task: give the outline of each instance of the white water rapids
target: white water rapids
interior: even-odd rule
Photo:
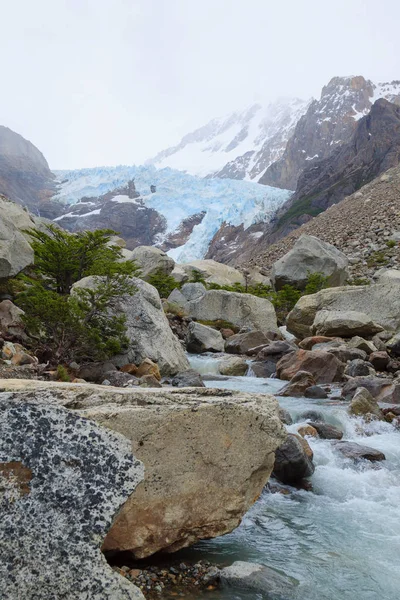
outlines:
[[[294,432],[303,420],[299,416],[306,410],[315,410],[322,414],[326,422],[340,427],[345,432],[343,438],[381,450],[386,456],[386,462],[356,464],[335,452],[328,440],[308,438],[314,452],[315,472],[312,478],[313,492],[293,490],[289,496],[266,491],[246,516],[238,529],[226,536],[197,544],[194,548],[183,552],[188,556],[207,559],[224,564],[231,564],[235,559],[265,564],[297,579],[299,584],[291,596],[283,595],[281,600],[400,600],[400,431],[388,423],[376,422],[368,425],[348,416],[346,403],[336,400],[312,400],[304,398],[279,398],[280,404],[290,412],[295,424],[287,428]],[[206,386],[243,390],[241,391],[275,393],[284,383],[278,380],[247,377],[232,377],[224,381],[207,381]],[[200,597],[215,600],[270,600],[265,596],[228,590],[208,593]],[[198,368],[196,361],[206,360],[193,356],[192,366]]]

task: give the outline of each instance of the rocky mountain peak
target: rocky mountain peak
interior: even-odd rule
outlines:
[[[374,101],[382,97],[394,103],[400,103],[400,84],[396,82],[381,84],[375,84],[361,76],[333,77],[327,85],[323,87],[320,99],[311,102],[305,114],[300,118],[288,143],[281,159],[272,164],[261,178],[260,183],[282,188],[295,190],[300,175],[313,161],[325,158],[333,152],[336,147],[349,141],[359,120],[368,113]]]

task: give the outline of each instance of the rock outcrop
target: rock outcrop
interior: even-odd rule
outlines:
[[[346,313],[360,312],[368,316],[369,321],[387,330],[396,331],[400,328],[400,281],[394,280],[386,283],[357,286],[349,286],[322,290],[318,293],[301,297],[287,318],[287,326],[289,331],[301,339],[313,335],[316,316],[319,311],[327,311],[336,313],[342,313],[343,323],[346,318]]]
[[[33,250],[24,236],[19,230],[14,223],[15,217],[20,213],[24,212],[12,202],[8,202],[4,199],[0,199],[0,280],[15,276],[26,267],[34,263],[34,254]],[[26,219],[29,221],[28,214]]]
[[[100,547],[115,515],[143,478],[143,466],[132,454],[131,443],[124,437],[57,405],[55,398],[49,402],[39,396],[30,399],[0,394],[0,505],[1,511],[0,534],[0,595],[3,600],[65,598],[77,600],[145,600],[140,590],[112,570],[107,564]]]
[[[345,255],[332,245],[322,241],[313,236],[302,235],[297,241],[292,249],[272,266],[271,278],[275,289],[279,290],[285,285],[290,285],[299,289],[304,289],[306,285],[309,275],[315,273],[321,273],[327,280],[327,285],[331,287],[344,285],[348,276],[347,269],[348,261]]]
[[[131,550],[139,559],[161,550],[172,552],[203,538],[210,538],[227,533],[237,526],[246,512],[259,496],[271,473],[274,464],[275,450],[284,441],[286,433],[279,419],[278,404],[272,396],[241,393],[236,391],[204,389],[166,390],[123,389],[84,384],[64,384],[51,382],[3,380],[0,388],[9,392],[9,397],[21,403],[26,395],[33,399],[65,406],[107,428],[122,434],[131,441],[134,454],[143,462],[145,469],[145,480],[130,497],[114,521],[103,546],[104,550]],[[20,431],[26,441],[25,430],[21,427]]]
[[[132,363],[139,365],[146,357],[157,363],[162,375],[169,376],[188,369],[189,365],[183,349],[181,345],[169,326],[168,320],[164,313],[159,295],[155,288],[143,280],[136,278],[131,279],[137,290],[133,296],[126,295],[121,297],[116,304],[114,309],[118,315],[124,314],[126,318],[126,334],[130,342],[129,349],[123,354],[113,358],[113,362],[119,366]],[[97,278],[91,277],[86,277],[74,285],[73,289],[80,288],[89,288],[95,284]]]
[[[51,219],[61,214],[62,210],[62,205],[50,199],[56,191],[55,179],[43,154],[30,142],[7,127],[0,126],[0,193],[19,204],[27,207],[34,213]]]

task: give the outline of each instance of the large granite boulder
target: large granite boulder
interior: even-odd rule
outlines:
[[[131,253],[131,259],[134,260],[140,269],[142,278],[146,279],[150,276],[160,272],[168,276],[173,271],[175,264],[174,260],[161,250],[153,246],[137,246]]]
[[[358,286],[348,286],[322,290],[315,294],[304,296],[299,300],[287,318],[287,326],[289,331],[301,339],[312,335],[315,318],[318,311],[337,311],[344,313],[351,311],[363,312],[372,322],[390,331],[396,331],[400,329],[400,281],[394,280],[386,283]]]
[[[161,550],[171,552],[191,544],[202,538],[212,538],[233,530],[260,494],[270,475],[274,464],[274,451],[285,439],[286,433],[279,419],[278,404],[272,396],[264,394],[250,394],[234,391],[199,388],[190,390],[168,389],[154,390],[104,387],[90,384],[65,384],[52,382],[3,380],[1,388],[14,392],[11,396],[21,400],[25,393],[34,398],[57,398],[57,403],[70,406],[81,415],[124,435],[131,441],[134,454],[144,463],[146,481],[135,490],[114,521],[104,544],[104,550],[131,550],[138,559]]]
[[[244,275],[239,271],[231,266],[220,263],[210,259],[191,260],[191,262],[177,265],[172,273],[173,278],[176,274],[177,281],[184,282],[191,280],[195,276],[200,276],[207,283],[212,283],[223,286],[230,286],[236,283],[244,285],[245,281]],[[182,271],[185,273],[186,277],[182,279]]]
[[[208,290],[200,283],[186,283],[180,291],[186,300],[183,307],[191,318],[202,321],[213,321],[224,320],[239,328],[245,326],[263,332],[279,332],[277,324],[275,309],[269,300],[248,294],[232,292],[221,290]],[[178,299],[174,298],[174,303],[179,303]]]
[[[338,360],[335,356],[328,352],[320,350],[307,351],[300,349],[282,357],[277,364],[276,371],[278,378],[285,380],[290,380],[300,371],[305,371],[311,374],[314,378],[316,383],[331,383],[337,381],[342,381],[345,365]]]
[[[321,273],[327,278],[327,282],[330,287],[344,285],[348,276],[347,269],[348,261],[345,255],[332,245],[313,236],[306,235],[302,235],[297,241],[291,250],[273,265],[271,277],[275,289],[280,290],[285,285],[290,285],[299,289],[304,289],[306,285],[309,274],[317,273]]]
[[[313,330],[315,335],[348,337],[359,336],[371,336],[383,330],[382,326],[373,322],[369,316],[365,313],[351,310],[347,311],[321,310],[316,313],[313,325]]]
[[[221,333],[217,330],[199,323],[193,322],[189,324],[186,342],[187,351],[192,353],[215,352],[223,352],[225,343]]]
[[[0,393],[0,597],[5,600],[23,599],[48,600],[52,598],[64,598],[70,600],[145,600],[140,590],[112,570],[108,565],[100,549],[103,540],[115,516],[143,478],[143,466],[132,454],[130,441],[119,434],[102,427],[76,413],[57,406],[57,402],[50,392],[48,398],[11,397]]]
[[[11,202],[3,201],[0,202],[0,281],[15,276],[26,267],[34,263],[34,254],[33,249],[14,223],[14,220],[20,212],[24,218],[26,214],[28,223],[30,220],[28,214],[20,207]]]
[[[185,371],[190,367],[183,349],[177,338],[173,333],[169,325],[168,320],[164,313],[159,295],[155,288],[143,280],[136,278],[131,279],[137,290],[133,296],[127,295],[121,296],[113,309],[115,313],[126,317],[127,336],[130,341],[129,349],[123,354],[112,359],[117,366],[133,363],[137,365],[141,364],[144,359],[148,358],[157,363],[162,376],[173,375],[180,371]],[[95,277],[87,277],[73,285],[73,290],[79,288],[92,288],[99,279]]]

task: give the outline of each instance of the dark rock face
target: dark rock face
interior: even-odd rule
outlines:
[[[178,373],[172,380],[172,385],[179,388],[184,387],[205,387],[205,385],[200,374],[193,369],[189,369],[189,370]]]
[[[309,422],[309,425],[313,427],[317,431],[320,438],[325,439],[332,439],[341,440],[343,436],[343,432],[338,428],[331,425],[325,423],[315,422]]]
[[[130,181],[125,187],[116,189],[98,198],[84,198],[74,206],[65,208],[65,215],[57,221],[60,226],[72,232],[105,228],[111,228],[120,234],[126,242],[127,248],[132,249],[138,246],[146,246],[153,245],[157,235],[163,233],[166,228],[166,219],[155,210],[145,206],[135,188],[134,182]],[[112,200],[117,196],[126,196],[126,202]]]
[[[5,600],[20,598],[43,600],[58,598],[105,600],[143,600],[142,592],[110,569],[99,549],[115,515],[143,478],[143,466],[131,453],[131,441],[65,409],[33,401],[9,400],[5,393],[0,400],[0,508],[2,517],[0,524],[0,596]]]
[[[41,152],[30,142],[7,127],[0,126],[0,193],[21,205],[26,206],[35,214],[49,218],[57,217],[62,211],[62,205],[50,199],[56,190],[55,178],[50,169],[46,160]]]
[[[388,94],[383,85],[376,86],[370,81],[366,80],[361,76],[355,77],[334,77],[322,90],[320,100],[314,100],[309,106],[305,115],[300,118],[292,136],[289,140],[282,158],[271,165],[260,179],[260,183],[288,189],[296,190],[301,173],[309,167],[313,168],[315,162],[325,158],[330,155],[333,149],[350,141],[351,137],[357,126],[359,118],[370,110],[374,94],[378,97],[384,97],[399,104],[400,94]]]
[[[201,223],[206,213],[205,211],[192,215],[186,219],[182,221],[177,231],[175,231],[167,236],[163,243],[159,247],[166,252],[171,249],[176,248],[186,243],[192,233],[195,226]]]
[[[363,459],[373,462],[385,460],[385,455],[381,452],[375,449],[352,442],[344,441],[336,441],[332,443],[334,448],[347,458],[352,459],[356,461]]]

